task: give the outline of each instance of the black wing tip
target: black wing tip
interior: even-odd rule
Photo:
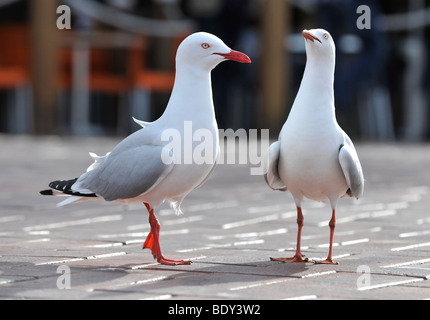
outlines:
[[[79,178],[74,178],[76,179],[66,180],[59,180],[49,183],[49,187],[56,190],[61,191],[70,191],[72,186],[78,179]]]
[[[79,192],[75,192],[71,189],[73,185],[78,179],[79,178],[74,178],[76,179],[66,180],[59,180],[49,183],[49,187],[62,193],[66,195],[78,196],[85,197],[97,197],[97,195],[93,193],[91,194],[84,194]],[[40,192],[43,195],[54,195],[53,191],[51,190],[44,190]]]

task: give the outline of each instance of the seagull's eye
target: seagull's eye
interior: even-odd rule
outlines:
[[[208,43],[204,43],[201,45],[203,49],[207,49],[211,47],[210,46]]]
[[[326,38],[326,41],[329,37],[329,36],[326,32],[323,36],[325,40]]]

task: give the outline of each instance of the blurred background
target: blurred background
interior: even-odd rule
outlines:
[[[302,30],[320,27],[328,30],[335,40],[337,47],[335,94],[338,121],[351,137],[365,141],[429,141],[430,100],[428,94],[430,87],[429,48],[430,0],[420,0],[190,0],[0,0],[0,132],[6,134],[69,135],[93,136],[112,135],[124,136],[140,128],[131,121],[131,116],[146,121],[155,120],[163,113],[173,86],[176,48],[187,35],[197,31],[205,31],[217,35],[231,48],[245,53],[254,61],[250,66],[226,61],[212,72],[215,105],[219,128],[270,128],[273,136],[277,135],[288,114],[300,83],[306,60]],[[357,13],[358,5],[367,5],[371,11],[370,29],[359,30],[356,23],[363,13]],[[60,29],[67,26],[67,10],[62,5],[70,7],[70,28]]]

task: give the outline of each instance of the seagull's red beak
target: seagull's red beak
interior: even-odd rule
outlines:
[[[226,54],[218,53],[214,53],[222,56],[226,59],[236,61],[242,63],[251,63],[251,61],[249,57],[243,53],[237,51],[231,50],[231,52]]]
[[[306,30],[305,29],[302,33],[302,34],[304,38],[313,42],[315,41],[313,40],[315,40],[321,43],[321,42],[317,37],[313,35],[309,32]]]

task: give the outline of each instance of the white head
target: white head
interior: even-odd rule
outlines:
[[[185,38],[178,48],[176,58],[176,62],[177,66],[190,66],[200,68],[209,71],[216,67],[221,62],[227,60],[231,60],[243,63],[250,63],[251,61],[248,56],[240,52],[231,49],[219,38],[211,34],[203,32],[197,32]]]
[[[307,57],[308,61],[314,61],[320,64],[326,64],[326,65],[334,68],[335,62],[335,52],[336,50],[334,41],[329,32],[323,29],[313,29],[311,30],[305,30],[301,33],[305,39]]]

